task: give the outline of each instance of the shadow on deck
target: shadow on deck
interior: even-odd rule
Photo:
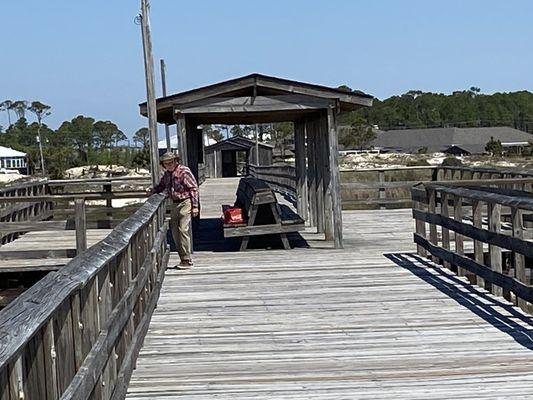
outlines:
[[[445,269],[439,267],[418,255],[410,253],[397,253],[393,254],[383,254],[390,260],[427,283],[472,312],[497,329],[511,337],[515,341],[529,350],[533,350],[533,321],[531,317],[526,316],[513,305],[503,299],[494,296],[478,286],[474,286]]]
[[[239,251],[241,238],[224,238],[222,224],[220,218],[204,218],[193,221],[193,243],[195,252],[234,252]],[[249,247],[252,250],[265,249],[265,250],[276,249],[284,249],[279,235],[262,235],[250,238]],[[306,248],[310,247],[308,241],[298,233],[289,233],[287,236],[292,248]],[[168,235],[168,242],[171,243],[171,252],[176,250],[169,230]]]

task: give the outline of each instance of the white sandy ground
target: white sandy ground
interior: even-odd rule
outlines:
[[[111,176],[116,177],[135,177],[150,176],[150,172],[145,169],[130,169],[126,167],[118,165],[92,165],[90,166],[86,166],[71,168],[65,171],[64,177],[67,179],[94,178],[107,177]]]
[[[4,184],[16,181],[27,177],[26,175],[18,174],[0,174],[0,184]]]
[[[443,153],[419,154],[389,153],[380,154],[372,153],[362,153],[360,154],[350,154],[340,158],[340,165],[341,169],[356,169],[379,168],[385,167],[390,168],[405,166],[409,163],[425,160],[429,165],[434,166],[440,165],[448,156]],[[500,159],[487,156],[457,156],[456,158],[460,160],[463,165],[473,167],[489,167],[512,168],[528,168],[531,162],[524,159]]]
[[[363,153],[359,154],[350,154],[341,158],[341,168],[346,169],[356,169],[377,168],[385,166],[391,168],[404,166],[410,162],[413,162],[421,160],[426,160],[429,165],[440,165],[446,157],[446,155],[442,153],[436,153],[424,155],[420,155],[397,153],[385,153],[381,154],[369,153]]]

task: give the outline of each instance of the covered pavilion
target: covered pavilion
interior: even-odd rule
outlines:
[[[295,135],[295,157],[297,206],[299,214],[313,226],[322,227],[327,241],[334,241],[335,248],[342,248],[342,224],[339,169],[338,164],[338,133],[337,120],[340,113],[352,111],[364,106],[371,106],[373,97],[360,91],[349,91],[258,74],[253,74],[160,98],[156,101],[158,122],[176,126],[179,143],[179,152],[183,162],[198,176],[199,165],[203,163],[204,153],[201,124],[226,124],[230,125],[281,122],[293,122]],[[141,114],[147,116],[147,106],[144,102],[140,107]]]

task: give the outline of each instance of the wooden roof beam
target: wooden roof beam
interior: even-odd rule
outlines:
[[[262,112],[310,110],[326,109],[332,106],[336,106],[336,101],[333,99],[326,99],[303,95],[295,94],[291,95],[265,96],[222,97],[209,98],[190,103],[174,105],[174,113],[192,114],[211,113],[227,113],[250,112]]]

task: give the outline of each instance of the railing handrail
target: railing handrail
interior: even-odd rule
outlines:
[[[45,178],[40,178],[42,179],[37,179],[29,181],[19,182],[15,182],[9,183],[4,186],[3,185],[0,189],[0,196],[6,192],[9,192],[17,190],[29,188],[30,187],[39,186],[47,183],[49,181]],[[2,199],[3,198],[0,198],[0,203]]]
[[[529,171],[512,168],[504,168],[482,167],[458,166],[438,166],[439,169],[445,169],[459,171],[464,171],[480,173],[508,174],[528,176],[533,176],[533,172]]]
[[[92,178],[61,179],[51,180],[48,181],[49,185],[54,186],[60,185],[79,184],[99,185],[106,184],[117,184],[125,182],[134,182],[138,181],[142,182],[146,181],[151,182],[151,176],[144,176],[124,177],[116,176],[114,177]]]
[[[108,192],[83,192],[60,194],[53,194],[29,196],[21,196],[0,198],[0,203],[11,203],[35,201],[71,200],[77,199],[94,200],[117,199],[142,198],[148,197],[150,195],[145,191],[138,190],[138,191]]]
[[[514,207],[530,211],[533,211],[533,199],[525,195],[519,196],[520,195],[503,194],[501,190],[495,189],[492,192],[490,187],[485,187],[484,190],[468,187],[456,187],[443,184],[430,184],[423,184],[427,189],[434,190],[439,192],[453,195],[462,198],[481,201],[493,204],[498,204],[510,207]],[[524,183],[533,182],[533,180],[526,179]]]
[[[439,166],[400,166],[396,167],[385,167],[363,168],[354,169],[352,168],[344,168],[340,169],[340,172],[378,172],[385,171],[383,172],[392,171],[415,170],[434,170],[440,168]]]

